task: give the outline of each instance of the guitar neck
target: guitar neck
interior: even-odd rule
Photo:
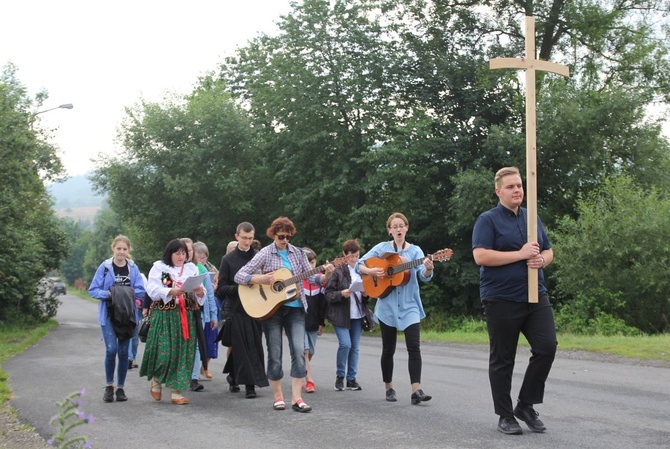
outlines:
[[[426,257],[422,258],[411,261],[397,265],[392,267],[392,274],[396,274],[400,272],[404,271],[422,264],[425,258]]]
[[[324,271],[326,266],[319,266],[314,269],[304,272],[300,274],[287,279],[282,282],[283,285],[286,286],[297,283],[302,280],[307,278],[313,275]]]

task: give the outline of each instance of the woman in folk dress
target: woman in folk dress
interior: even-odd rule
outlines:
[[[147,293],[152,300],[151,311],[151,323],[139,376],[150,379],[150,394],[157,401],[161,400],[163,384],[172,391],[171,398],[172,403],[182,405],[190,403],[181,393],[188,388],[193,367],[197,341],[193,310],[205,301],[205,290],[201,284],[190,293],[185,292],[181,287],[187,278],[200,274],[195,264],[187,262],[187,246],[177,238],[168,243],[160,260],[155,262],[148,276]]]

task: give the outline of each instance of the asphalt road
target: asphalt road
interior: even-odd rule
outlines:
[[[222,373],[222,358],[213,361],[214,380],[203,382],[206,390],[199,393],[187,392],[192,404],[185,406],[172,405],[165,397],[159,404],[149,396],[148,381],[138,378],[138,370],[130,370],[126,384],[127,403],[105,403],[101,400],[104,386],[104,346],[96,320],[96,304],[67,294],[57,316],[60,326],[36,345],[4,364],[14,396],[12,404],[25,420],[47,438],[54,432],[48,422],[58,411],[55,403],[70,393],[86,388],[82,410],[95,416],[95,422],[77,428],[73,433],[86,435],[96,448],[138,447],[142,449],[228,447],[265,448],[426,448],[666,448],[670,447],[670,369],[572,358],[557,357],[547,385],[546,403],[535,407],[548,429],[544,434],[531,433],[522,422],[524,435],[510,436],[497,433],[487,373],[487,347],[423,343],[423,388],[434,400],[418,406],[411,405],[406,351],[401,337],[397,352],[394,384],[400,398],[396,403],[385,402],[379,364],[381,341],[375,337],[363,337],[358,378],[362,391],[337,391],[333,390],[336,338],[332,333],[320,337],[313,363],[317,392],[303,397],[315,409],[309,414],[272,410],[272,394],[269,388],[258,389],[258,398],[249,400],[239,393],[229,393]],[[518,354],[513,389],[517,391],[529,356],[527,348]],[[290,397],[289,382],[284,380],[284,397]],[[285,347],[285,369],[289,366],[288,351]]]

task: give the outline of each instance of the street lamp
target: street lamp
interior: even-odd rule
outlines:
[[[61,108],[66,109],[71,109],[73,108],[73,104],[69,103],[67,104],[62,104],[56,107],[55,107],[37,112],[33,114],[34,116],[47,112],[57,109]]]

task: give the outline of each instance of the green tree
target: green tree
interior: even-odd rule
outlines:
[[[103,209],[95,216],[95,225],[93,231],[84,235],[81,243],[85,250],[82,264],[83,278],[88,284],[93,279],[95,272],[100,264],[105,260],[112,256],[111,243],[116,236],[124,233],[119,217],[113,210]],[[132,242],[133,238],[129,236]]]
[[[376,145],[388,140],[395,127],[408,120],[400,111],[409,107],[402,98],[403,75],[399,63],[404,53],[399,40],[390,39],[377,3],[372,1],[341,1],[328,2],[309,0],[293,6],[294,10],[279,22],[280,34],[274,37],[263,35],[253,40],[234,57],[227,59],[221,74],[229,89],[248,111],[264,142],[263,160],[271,179],[277,204],[271,215],[289,215],[298,227],[297,244],[309,244],[320,254],[334,255],[339,252],[341,243],[348,238],[360,238],[369,245],[384,235],[383,224],[388,214],[384,192],[368,192],[366,186],[378,168],[366,159],[366,153],[377,151]]]
[[[75,280],[80,278],[84,279],[83,265],[84,267],[84,259],[90,238],[87,238],[89,233],[71,219],[63,219],[61,222],[66,233],[70,249],[69,253],[62,262],[60,266],[60,271],[70,285],[73,285]]]
[[[670,198],[654,189],[641,189],[631,176],[622,176],[606,180],[594,193],[577,202],[579,219],[564,217],[553,235],[556,254],[555,275],[559,293],[576,299],[568,303],[573,309],[579,312],[584,322],[598,317],[603,313],[622,320],[629,325],[647,332],[662,332],[668,329],[670,314],[670,279],[666,274],[670,272]]]
[[[212,255],[223,254],[227,243],[232,239],[238,222],[245,220],[254,222],[263,210],[263,204],[272,200],[272,192],[263,190],[262,166],[258,164],[257,147],[253,131],[244,115],[235,106],[224,91],[222,84],[205,77],[193,93],[182,98],[167,98],[162,104],[142,102],[127,111],[120,135],[124,150],[117,155],[100,161],[92,179],[97,188],[107,193],[111,209],[117,214],[123,229],[132,230],[134,235],[128,235],[143,260],[157,260],[166,242],[176,237],[188,237],[208,243]]]
[[[30,98],[16,76],[15,66],[7,65],[0,75],[0,176],[5,182],[0,183],[0,212],[3,218],[0,222],[0,239],[3,249],[0,259],[0,298],[0,322],[11,316],[13,320],[28,317],[41,319],[56,312],[54,308],[43,308],[37,303],[36,294],[39,280],[47,271],[58,267],[67,250],[65,235],[52,209],[52,203],[43,181],[57,179],[61,172],[61,166],[54,146],[48,143],[49,132],[40,128],[32,109],[35,105],[39,106],[46,97],[45,93],[38,94],[34,100]]]

